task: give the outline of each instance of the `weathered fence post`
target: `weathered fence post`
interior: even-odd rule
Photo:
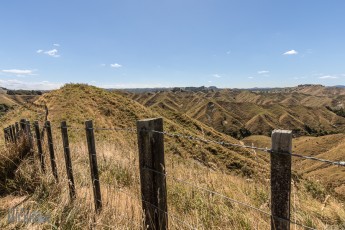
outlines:
[[[34,123],[36,138],[38,154],[39,154],[41,166],[41,170],[45,173],[45,163],[42,147],[41,136],[39,128],[39,125],[38,121],[35,121]]]
[[[290,204],[291,182],[291,163],[292,141],[292,132],[287,130],[274,130],[272,133],[272,152],[270,156],[271,164],[271,230],[290,230]]]
[[[5,127],[4,130],[3,128],[4,134],[5,144],[7,144],[7,132]]]
[[[10,136],[11,142],[14,143],[15,141],[13,132],[11,124],[9,127],[8,125],[8,128]]]
[[[102,207],[101,193],[100,188],[100,184],[98,170],[97,160],[95,143],[93,126],[93,122],[90,120],[85,122],[86,134],[87,141],[89,154],[90,165],[91,173],[91,177],[93,188],[94,199],[96,212],[98,213],[101,211]]]
[[[23,135],[27,132],[25,131],[26,129],[26,119],[21,119],[20,122],[21,132],[22,130]]]
[[[54,149],[53,140],[52,136],[51,125],[50,121],[46,121],[45,124],[47,136],[49,150],[51,166],[52,172],[55,179],[58,183],[58,176],[56,163]]]
[[[62,121],[64,122],[61,122],[61,129],[63,144],[65,161],[67,174],[69,188],[69,192],[71,200],[75,199],[76,197],[74,180],[73,175],[72,165],[71,160],[69,144],[68,135],[67,125],[66,121]]]
[[[165,170],[164,151],[163,121],[162,117],[155,119],[148,119],[137,121],[138,149],[139,147],[139,162],[140,176],[142,199],[143,200],[142,204],[145,216],[144,223],[145,228],[155,230],[167,229],[168,225],[167,206],[167,194]],[[152,132],[152,130],[156,131],[158,132]]]
[[[33,140],[32,136],[31,129],[30,121],[26,121],[25,130],[26,130],[27,140],[29,144],[30,151],[34,150],[33,149]]]
[[[19,136],[19,126],[18,122],[15,122],[15,127],[17,138],[18,140]]]
[[[15,125],[11,125],[11,129],[13,134],[14,142],[16,145],[17,143],[17,136],[15,128]]]

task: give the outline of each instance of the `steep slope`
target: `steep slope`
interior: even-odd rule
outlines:
[[[160,114],[165,115],[166,111],[173,111],[185,114],[204,123],[219,131],[237,138],[243,137],[245,133],[270,135],[272,129],[279,128],[292,129],[298,135],[323,135],[329,133],[337,133],[345,131],[345,118],[337,115],[325,107],[342,106],[343,96],[330,96],[331,94],[322,96],[312,95],[308,95],[297,92],[253,92],[245,90],[234,90],[226,89],[215,92],[190,92],[184,91],[180,92],[166,91],[153,93],[131,94],[126,95],[146,106],[153,109],[159,111]]]
[[[202,137],[208,139],[218,139],[233,143],[238,143],[238,141],[225,134],[220,133],[206,125],[192,118],[187,115],[176,112],[176,103],[168,105],[171,109],[166,111],[164,114],[155,112],[151,109],[147,108],[132,100],[123,96],[116,92],[108,92],[102,89],[90,86],[77,84],[79,85],[67,85],[62,88],[43,95],[43,96],[34,103],[39,104],[46,104],[49,110],[48,119],[57,127],[62,120],[66,120],[68,124],[77,128],[83,128],[84,121],[91,119],[97,128],[112,128],[116,127],[129,128],[135,128],[136,121],[140,119],[164,116],[165,130],[169,132]],[[252,173],[257,173],[257,163],[247,150],[228,148],[214,144],[206,144],[198,142],[193,142],[187,139],[181,138],[174,138],[166,136],[168,153],[169,152],[185,157],[191,157],[206,165],[216,165],[217,168],[230,172],[243,173],[244,168],[252,165],[254,169]],[[112,138],[116,140],[123,140],[126,134],[120,133]],[[267,167],[263,170],[267,172]]]

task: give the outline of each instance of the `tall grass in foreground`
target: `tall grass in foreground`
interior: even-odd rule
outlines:
[[[18,190],[14,195],[26,197],[25,201],[21,203],[14,199],[0,209],[2,217],[0,223],[0,229],[86,229],[138,229],[142,228],[143,213],[141,207],[138,160],[138,155],[135,135],[127,135],[119,140],[113,139],[96,140],[96,145],[103,203],[103,209],[99,215],[94,212],[93,198],[88,155],[86,143],[80,141],[71,143],[72,164],[76,186],[77,198],[70,202],[62,146],[60,139],[55,138],[55,146],[59,175],[59,183],[55,183],[50,168],[47,149],[44,150],[46,154],[47,173],[43,175],[40,171],[38,157],[24,159],[15,173],[12,183]],[[206,167],[198,161],[172,154],[167,150],[166,161],[168,198],[169,229],[189,229],[193,227],[199,229],[270,229],[270,220],[269,216],[200,189],[192,185],[216,191],[230,198],[244,202],[268,212],[270,204],[269,180],[262,182],[258,175],[250,179],[241,176],[231,175]],[[345,215],[344,206],[331,196],[324,205],[323,200],[313,197],[311,190],[312,185],[305,186],[305,181],[294,182],[291,198],[291,210],[292,220],[302,224],[320,229],[328,229],[330,224],[341,230],[341,224],[345,222]],[[50,222],[41,224],[7,223],[6,209],[19,203],[19,207],[23,207],[43,213],[50,216]],[[76,131],[73,135],[85,140],[84,131]],[[30,185],[36,185],[32,191],[25,188]],[[291,229],[304,229],[292,224]],[[175,179],[188,182],[184,183]]]

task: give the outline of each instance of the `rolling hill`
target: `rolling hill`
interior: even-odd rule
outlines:
[[[174,112],[185,114],[192,118],[196,119],[220,132],[230,135],[236,138],[242,138],[250,134],[257,135],[265,135],[269,136],[272,130],[277,128],[292,129],[297,136],[304,135],[321,135],[344,132],[345,128],[345,118],[337,115],[328,108],[343,108],[345,104],[345,90],[338,88],[328,88],[320,86],[301,86],[290,89],[256,92],[245,90],[237,90],[225,89],[218,91],[202,92],[204,91],[192,92],[188,91],[178,92],[171,91],[153,92],[127,95],[145,106],[153,109],[164,115]]]
[[[275,98],[254,93],[258,98],[247,97],[248,92],[227,90],[208,92],[168,92],[136,94],[120,92],[111,92],[91,86],[80,84],[68,84],[60,89],[49,92],[35,98],[33,103],[25,106],[21,104],[6,113],[0,120],[3,126],[10,124],[22,118],[39,121],[42,128],[45,118],[40,107],[44,104],[49,108],[48,118],[52,123],[59,174],[61,181],[56,184],[51,175],[39,173],[37,153],[23,160],[14,173],[14,178],[10,180],[7,192],[0,197],[0,226],[5,229],[29,227],[25,225],[6,224],[6,210],[14,205],[19,204],[44,212],[50,213],[52,225],[62,228],[102,228],[106,226],[115,226],[121,229],[131,229],[143,227],[134,225],[141,222],[142,215],[140,205],[135,199],[139,192],[138,157],[135,133],[114,130],[114,128],[134,128],[138,119],[157,117],[164,117],[164,130],[170,133],[179,133],[214,140],[220,140],[231,143],[243,143],[229,135],[222,128],[227,127],[242,128],[243,136],[252,126],[252,132],[268,132],[279,123],[300,127],[306,119],[313,119],[321,124],[337,133],[341,128],[332,128],[328,119],[341,123],[342,119],[323,107],[315,112],[320,118],[308,111],[306,105],[299,105],[293,109],[283,103],[269,102]],[[184,138],[165,135],[166,164],[168,175],[186,180],[195,185],[220,192],[226,196],[251,204],[265,211],[269,211],[269,156],[240,148],[223,146],[213,143],[204,143]],[[269,228],[270,218],[251,209],[246,208],[222,198],[179,182],[168,176],[168,195],[169,213],[175,217],[170,219],[170,229],[185,229],[184,221],[200,229],[224,229],[229,228],[238,229]],[[322,168],[313,163],[293,161],[293,198],[298,201],[291,204],[295,220],[307,226],[318,228],[325,228],[330,225],[339,226],[345,221],[345,212],[341,195],[342,185],[324,186],[320,182],[327,179],[326,174],[335,173],[332,168]],[[104,200],[104,210],[97,216],[93,211],[87,151],[85,140],[84,120],[94,120],[102,195]],[[336,160],[344,154],[338,151],[343,148],[343,134],[337,134],[318,137],[299,137],[293,141],[295,150],[309,155],[310,147],[319,142],[323,149],[315,154]],[[77,190],[77,200],[72,204],[68,202],[64,169],[64,162],[59,125],[62,120],[66,120],[68,125],[71,151]],[[269,137],[263,135],[257,136],[251,135],[241,140],[246,143],[254,142],[261,146],[270,143]],[[5,148],[0,151],[1,167],[11,158],[10,151]],[[344,171],[337,171],[335,183],[339,182]],[[329,149],[333,150],[330,156],[322,155]],[[183,222],[174,221],[177,217]],[[125,197],[123,192],[130,194]],[[2,132],[0,137],[3,142]]]

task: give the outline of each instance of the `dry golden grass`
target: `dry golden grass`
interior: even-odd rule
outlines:
[[[68,85],[43,97],[36,103],[46,102],[50,110],[48,119],[52,121],[56,158],[60,182],[56,184],[51,172],[46,143],[44,143],[44,152],[46,156],[47,174],[42,174],[39,167],[39,161],[36,149],[34,157],[25,158],[16,172],[10,185],[18,191],[0,198],[1,205],[0,210],[0,229],[140,229],[142,225],[137,145],[135,133],[103,130],[95,132],[97,153],[103,203],[103,208],[101,214],[95,214],[94,209],[89,164],[83,120],[94,119],[96,127],[117,127],[123,125],[135,127],[135,120],[158,115],[156,113],[115,93],[110,93],[96,88],[83,85]],[[192,226],[198,229],[269,229],[270,217],[199,188],[204,188],[216,191],[230,198],[244,202],[268,212],[270,207],[269,172],[269,164],[266,157],[238,148],[227,148],[213,144],[206,144],[179,138],[166,137],[165,141],[169,221],[169,229],[187,229]],[[345,221],[344,203],[333,196],[328,197],[328,190],[315,180],[308,180],[299,177],[294,182],[291,197],[291,218],[302,224],[320,229],[327,229],[331,225],[340,227]],[[171,111],[165,121],[165,130],[213,139],[220,139],[235,143],[234,139],[218,132],[191,118]],[[69,130],[70,144],[77,198],[71,203],[69,196],[59,124],[65,118],[72,127]],[[6,223],[8,208],[16,205],[38,211],[50,216],[50,222],[43,224]],[[22,108],[2,118],[3,124],[12,123],[20,118],[39,119],[41,127],[44,120],[31,110]],[[292,225],[292,229],[304,229],[299,227]]]
[[[138,157],[135,134],[131,134],[121,141],[115,141],[110,137],[96,143],[103,204],[102,212],[98,214],[94,213],[94,208],[88,155],[86,143],[82,142],[74,142],[70,144],[77,197],[72,203],[69,198],[62,146],[59,136],[55,134],[54,139],[60,182],[55,184],[49,165],[49,159],[46,158],[47,172],[44,176],[39,170],[39,158],[25,160],[16,174],[15,182],[38,183],[33,193],[26,194],[25,190],[13,198],[13,205],[30,195],[29,199],[24,202],[19,206],[42,212],[50,217],[50,223],[40,224],[7,223],[6,210],[9,205],[3,207],[1,211],[2,217],[0,224],[2,229],[22,228],[43,229],[83,229],[87,228],[114,229],[142,229],[142,214],[140,196]],[[269,212],[270,201],[269,182],[262,182],[260,178],[247,179],[240,176],[229,175],[218,170],[213,170],[190,158],[185,158],[167,151],[166,156],[166,162],[168,197],[169,229],[187,229],[192,226],[198,229],[269,229],[269,216],[200,189],[205,188],[218,192],[232,198]],[[304,181],[294,182],[291,200],[291,210],[292,219],[302,224],[319,229],[325,229],[331,225],[337,226],[345,221],[345,211],[342,203],[331,196],[325,203],[310,194],[303,185]],[[70,133],[74,132],[85,140],[84,131],[71,129]],[[121,132],[114,132],[113,135],[121,135]],[[45,142],[44,152],[48,156]],[[97,132],[96,138],[102,134]],[[296,229],[304,229],[297,226]]]

